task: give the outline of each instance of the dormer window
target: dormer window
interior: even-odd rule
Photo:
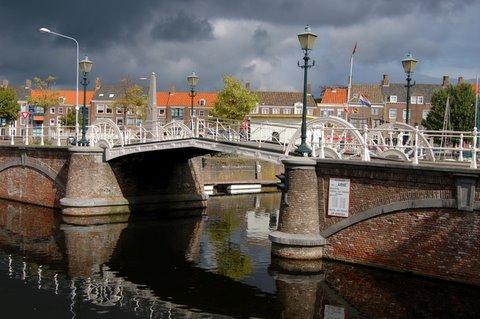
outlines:
[[[66,99],[65,97],[60,97],[58,98],[59,104],[64,104]]]
[[[114,94],[110,93],[109,96],[109,98],[113,98],[114,96]]]
[[[200,99],[198,103],[199,103],[200,106],[205,106],[206,104],[206,100],[204,99]]]
[[[105,94],[101,93],[100,92],[99,97],[103,97],[104,95]]]
[[[397,96],[395,95],[391,95],[389,98],[389,102],[392,103],[397,103]]]

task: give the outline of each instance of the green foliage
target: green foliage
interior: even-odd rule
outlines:
[[[55,83],[56,78],[52,76],[48,76],[44,80],[36,76],[33,81],[33,86],[37,93],[34,95],[31,94],[27,102],[32,105],[38,106],[43,108],[43,110],[47,109],[48,107],[53,106],[58,104],[58,94],[52,89]]]
[[[0,118],[5,118],[7,122],[11,122],[17,119],[19,114],[20,108],[19,104],[17,102],[16,94],[13,89],[8,87],[4,88],[2,87],[0,90]]]
[[[75,108],[69,108],[66,115],[62,116],[60,119],[60,121],[61,125],[70,126],[74,126],[76,125],[75,118]],[[80,108],[79,114],[78,117],[79,117],[78,120],[80,124],[82,123],[83,115]]]
[[[448,96],[449,98],[450,112],[450,121],[451,125],[448,129],[462,131],[468,131],[472,130],[475,124],[475,112],[474,108],[475,102],[475,93],[471,85],[467,83],[462,83],[455,86],[451,85],[448,87],[434,92],[432,99],[432,108],[426,119],[421,122],[428,130],[441,130],[443,127],[446,103]]]
[[[119,86],[119,91],[115,100],[114,105],[123,109],[124,119],[124,124],[126,124],[127,111],[134,115],[138,118],[146,119],[147,104],[147,100],[145,96],[141,87],[135,84],[128,78],[121,79]]]
[[[224,88],[218,95],[218,99],[211,113],[213,116],[222,118],[239,120],[243,120],[255,107],[259,101],[257,96],[244,87],[242,83],[233,76],[227,75],[223,77],[224,84]]]

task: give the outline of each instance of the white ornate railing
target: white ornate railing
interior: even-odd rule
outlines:
[[[369,161],[375,158],[392,158],[408,161],[415,165],[421,162],[452,162],[469,163],[471,168],[477,168],[478,134],[476,127],[471,131],[428,131],[402,123],[385,124],[371,129],[365,126],[361,129],[356,128],[341,118],[331,116],[318,118],[307,123],[307,143],[312,150],[312,156],[318,158],[350,159],[354,160]],[[208,117],[203,119],[196,118],[187,125],[179,121],[173,121],[169,123],[152,122],[124,130],[109,119],[99,119],[88,127],[87,138],[92,146],[99,146],[109,148],[141,143],[190,138],[201,138],[220,142],[241,143],[252,147],[273,149],[286,155],[292,154],[300,143],[300,124],[292,124],[265,122],[228,120]],[[75,142],[75,128],[63,126],[12,126],[0,127],[0,139],[4,144],[45,145],[66,145],[70,142]]]

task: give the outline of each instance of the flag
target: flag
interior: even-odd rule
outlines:
[[[350,111],[348,107],[344,107],[344,111],[345,113],[349,113]]]
[[[372,104],[364,95],[360,94],[359,101],[362,105],[370,107],[372,106]]]
[[[353,56],[355,54],[357,47],[357,42],[356,42],[353,49],[352,54]]]

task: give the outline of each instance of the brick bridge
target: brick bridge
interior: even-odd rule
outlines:
[[[288,260],[304,260],[300,270],[313,271],[319,263],[309,261],[327,258],[403,271],[475,284],[480,284],[480,259],[479,174],[478,170],[452,164],[447,166],[422,163],[418,165],[384,160],[365,162],[348,160],[287,158],[282,161],[285,167],[285,190],[281,207],[278,231],[271,233],[272,254]],[[198,156],[212,152],[203,141],[189,139],[175,142],[177,146],[161,147],[163,142],[141,145],[128,145],[133,151],[97,148],[5,146],[0,147],[0,191],[1,198],[32,203],[43,206],[61,208],[64,219],[83,217],[90,223],[98,221],[117,221],[123,213],[138,210],[157,210],[159,205],[168,208],[186,208],[189,215],[201,212],[193,209],[206,207],[206,197],[202,192],[202,178],[196,169]],[[332,180],[347,180],[349,200],[344,200],[343,214],[334,216],[329,212],[334,200],[330,186]],[[228,148],[235,152],[241,147],[237,146]]]

